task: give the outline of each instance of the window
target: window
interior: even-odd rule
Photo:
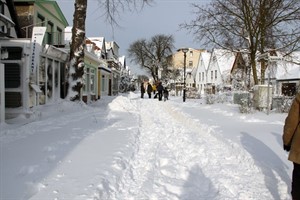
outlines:
[[[282,89],[282,94],[285,96],[292,96],[296,94],[297,93],[296,90],[297,92],[296,87],[296,83],[282,83],[282,87],[281,91]]]
[[[204,81],[204,72],[202,72],[202,81]]]
[[[46,31],[47,37],[47,44],[53,44],[53,23],[49,21],[47,27],[47,33]]]
[[[5,15],[4,10],[4,2],[0,1],[0,13],[4,15]],[[3,32],[5,31],[5,26],[3,25],[0,26],[0,31]]]
[[[190,51],[190,57],[193,57],[193,51]]]
[[[215,79],[217,79],[217,70],[215,70]]]
[[[90,84],[91,92],[94,93],[95,93],[95,70],[93,69],[91,69],[91,73],[90,78],[91,76],[90,80]]]
[[[5,66],[5,88],[19,88],[21,85],[21,69],[19,64],[15,63],[6,63]]]
[[[47,89],[46,93],[49,98],[53,97],[52,96],[53,88],[54,85],[53,84],[53,77],[54,79],[53,75],[54,77],[53,72],[53,60],[48,58],[47,61],[47,72],[45,71],[46,72],[47,80]]]
[[[211,71],[211,80],[213,80],[213,71]]]
[[[37,20],[36,25],[39,26],[44,26],[44,23],[45,19],[42,15],[38,14],[37,16]]]
[[[106,91],[106,86],[107,88],[106,84],[107,78],[105,75],[102,75],[101,84],[102,82],[101,87],[101,91]]]
[[[0,13],[4,15],[5,15],[4,10],[4,2],[0,1]]]
[[[83,78],[83,85],[84,83],[83,88],[84,92],[88,93],[89,91],[90,93],[90,82],[89,84],[90,78],[90,67],[89,69],[86,65],[84,69],[85,73],[84,71],[85,76]]]
[[[22,47],[2,47],[1,52],[2,53],[6,52],[8,53],[8,57],[4,60],[21,60],[22,59],[22,55],[23,51]],[[5,59],[1,59],[3,60]]]
[[[59,45],[64,44],[62,42],[62,38],[63,34],[62,33],[62,29],[61,29],[57,27],[56,40],[56,44]]]
[[[193,61],[189,61],[189,67],[193,67]]]
[[[54,77],[55,84],[55,88],[58,88],[59,82],[59,77],[58,79],[59,71],[58,73],[59,67],[59,62],[57,61],[55,61]]]

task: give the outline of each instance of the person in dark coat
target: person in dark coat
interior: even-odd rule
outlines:
[[[152,87],[152,86],[149,82],[147,85],[147,89],[148,97],[151,98],[151,94],[153,90]]]
[[[164,101],[168,100],[169,92],[166,86],[163,91]]]
[[[144,98],[145,88],[144,89],[144,85],[145,84],[141,83],[141,89],[140,87],[141,94],[141,98]]]
[[[159,82],[157,88],[158,96],[158,100],[161,101],[162,101],[163,91],[163,87],[161,83],[162,82]]]
[[[289,160],[294,163],[293,164],[294,168],[293,167],[292,180],[292,187],[291,191],[292,197],[293,200],[300,200],[300,93],[298,93],[293,101],[288,114],[285,120],[282,139],[283,139],[283,149],[289,152],[288,160]]]

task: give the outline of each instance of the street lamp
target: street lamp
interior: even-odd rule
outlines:
[[[183,88],[183,102],[185,102],[186,98],[186,53],[190,50],[187,48],[183,48],[179,49],[184,53],[184,81],[183,85],[184,83]]]

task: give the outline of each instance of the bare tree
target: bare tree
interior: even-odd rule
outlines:
[[[206,44],[211,44],[234,51],[245,52],[249,54],[250,62],[253,74],[254,83],[258,85],[259,79],[257,74],[256,57],[258,52],[262,53],[269,51],[281,50],[286,52],[290,52],[299,49],[300,23],[300,1],[296,0],[212,0],[211,4],[205,7],[203,5],[193,4],[195,10],[196,18],[190,22],[180,25],[192,32],[198,39]],[[262,62],[261,69],[260,80],[263,81],[265,76],[266,63]]]
[[[76,100],[80,100],[80,92],[83,85],[82,78],[84,71],[84,58],[85,36],[85,25],[87,6],[87,0],[75,0],[75,9],[73,17],[72,39],[71,43],[69,61],[69,74],[72,80],[68,81],[70,82],[69,98],[74,101]],[[99,4],[100,8],[103,8],[103,15],[105,15],[107,20],[112,26],[117,25],[116,17],[118,17],[122,11],[125,11],[125,9],[138,8],[138,6],[144,7],[145,4],[149,4],[153,0],[99,0]]]
[[[168,71],[168,66],[171,66],[171,60],[167,57],[172,54],[172,50],[174,49],[174,39],[172,35],[167,35],[159,34],[154,36],[148,41],[145,39],[141,39],[136,41],[131,44],[128,50],[130,59],[132,57],[132,61],[144,68],[149,72],[156,82],[159,78],[159,70],[162,70],[162,75],[166,75]]]

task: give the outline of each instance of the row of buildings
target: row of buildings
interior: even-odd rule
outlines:
[[[68,95],[68,60],[71,37],[72,37],[71,28],[55,0],[0,0],[0,48],[1,52],[0,67],[0,121],[13,117],[21,113],[31,112],[31,108],[64,98]],[[211,51],[189,48],[186,54],[186,86],[198,94],[213,93],[226,89],[231,90],[248,90],[253,87],[251,70],[248,63],[246,54],[236,53],[220,49],[215,49]],[[83,80],[84,84],[81,94],[82,101],[88,102],[99,99],[104,96],[118,94],[121,78],[130,76],[130,72],[126,64],[126,56],[119,56],[119,45],[114,41],[105,41],[105,37],[91,37],[86,39],[84,64],[85,63]],[[267,78],[272,87],[272,95],[293,95],[299,85],[300,75],[300,67],[292,62],[280,61],[270,63]],[[172,56],[173,64],[172,68],[178,68],[183,72],[184,64],[184,53],[179,49]],[[180,79],[174,80],[178,90],[182,91],[183,73]],[[295,52],[294,56],[298,59],[299,55]]]
[[[198,95],[209,93],[215,94],[219,91],[229,90],[234,91],[248,91],[254,88],[252,69],[250,69],[249,59],[246,53],[240,52],[234,52],[222,49],[214,49],[211,51],[188,48],[186,55],[186,81],[187,89],[193,89]],[[269,61],[265,76],[265,80],[261,80],[259,81],[270,85],[272,88],[272,96],[278,96],[282,95],[287,96],[294,96],[300,84],[300,52],[294,52],[284,58],[283,57],[280,52],[275,52],[274,55],[269,57],[274,59]],[[178,68],[182,68],[184,55],[180,48],[173,56],[174,66]],[[257,72],[260,79],[260,62],[258,58],[257,63]]]
[[[62,98],[66,98],[68,94],[68,84],[69,80],[68,73],[69,49],[72,36],[71,28],[64,16],[56,1],[44,0],[0,0],[0,47],[1,51],[0,68],[0,103],[1,122],[5,119],[14,117],[21,113],[30,113],[33,107],[51,102]],[[118,94],[120,79],[123,76],[130,76],[130,71],[127,65],[125,56],[119,56],[119,45],[114,41],[105,41],[105,37],[92,37],[86,39],[83,82],[84,86],[81,93],[81,97],[83,101],[87,102],[99,99],[104,96]]]

